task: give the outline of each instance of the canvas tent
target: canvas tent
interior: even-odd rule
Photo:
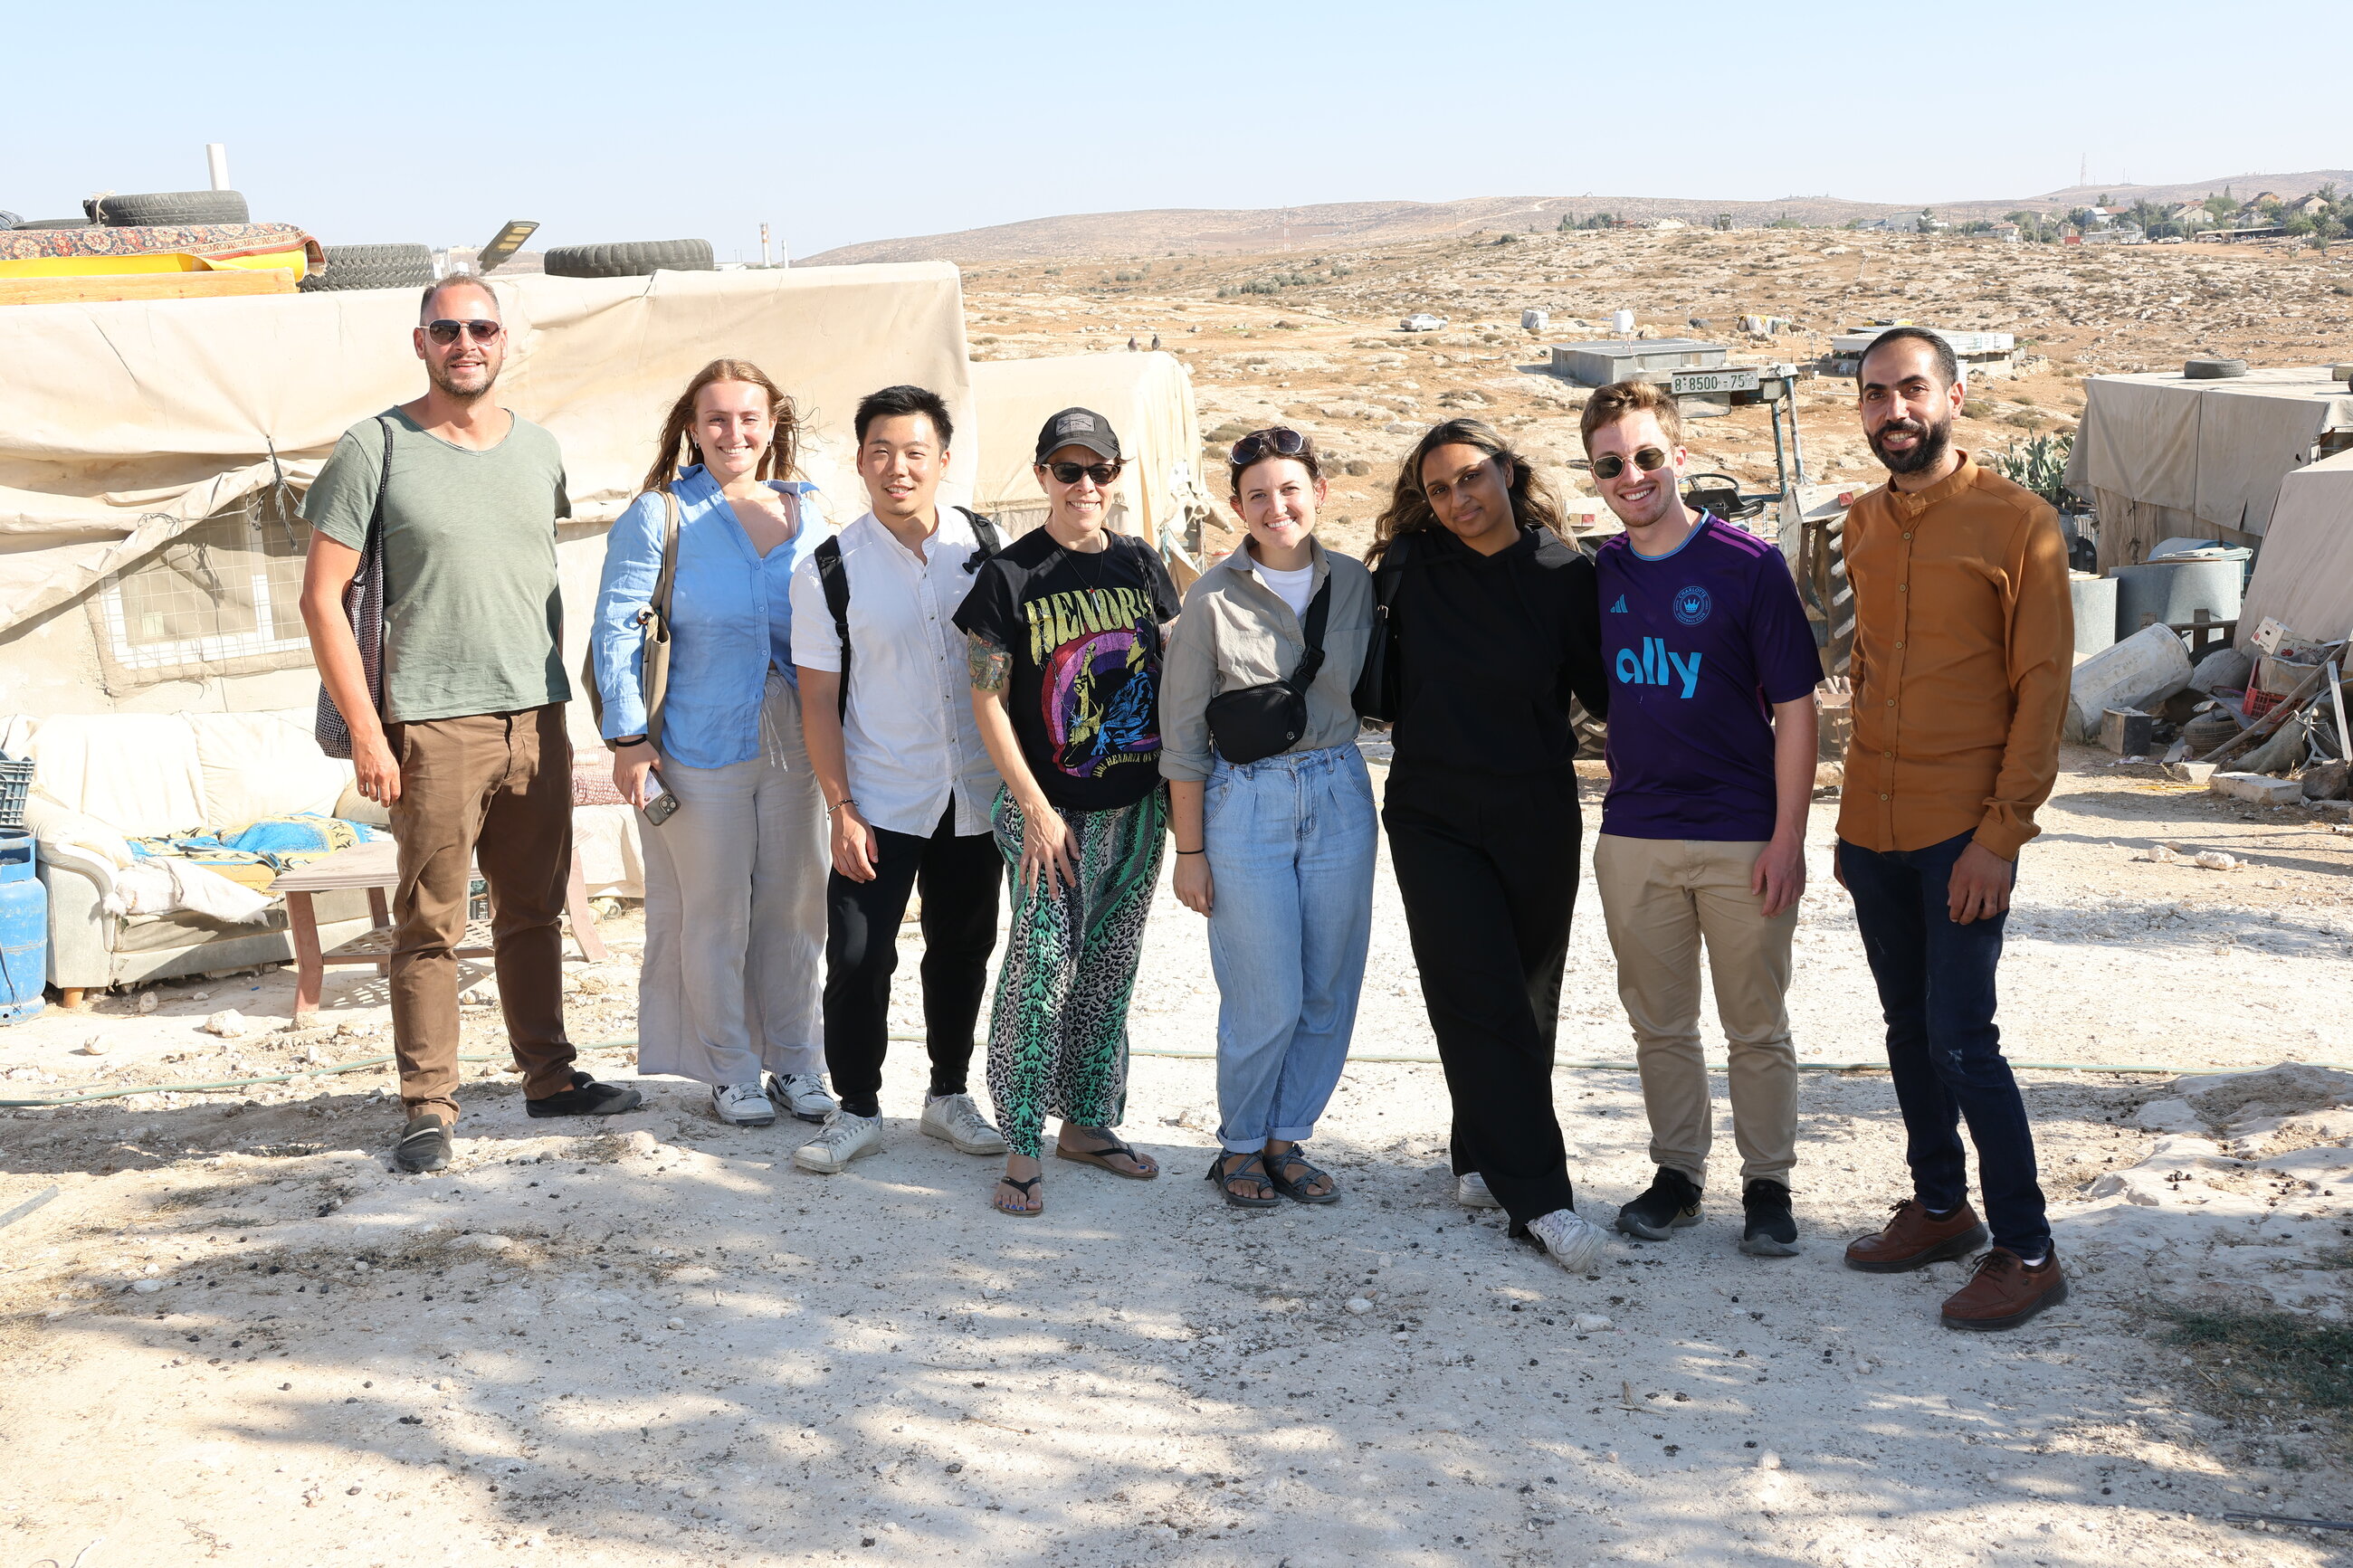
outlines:
[[[973,363],[970,368],[980,437],[975,504],[1016,534],[1043,523],[1048,503],[1032,468],[1037,433],[1050,416],[1071,405],[1089,407],[1110,419],[1127,458],[1113,517],[1113,526],[1144,538],[1184,563],[1198,553],[1198,531],[1189,525],[1208,502],[1197,473],[1202,441],[1189,374],[1181,362],[1167,353],[1109,353]]]
[[[422,392],[424,380],[410,342],[418,300],[401,290],[0,308],[0,713],[287,710],[309,704],[316,685],[294,601],[304,537],[286,501],[310,481],[346,426]],[[899,381],[939,390],[961,420],[972,413],[959,280],[953,266],[926,264],[735,271],[590,280],[533,276],[491,279],[512,337],[500,399],[553,431],[564,449],[575,516],[557,542],[574,669],[601,564],[603,531],[638,489],[666,407],[697,368],[722,354],[758,363],[794,395],[803,419],[801,465],[839,514],[860,510],[849,420],[862,393]],[[951,467],[950,496],[967,494],[978,467],[976,448]],[[586,704],[573,716],[586,741]]]
[[[2242,607],[2238,643],[2244,647],[2265,617],[2275,618],[2308,638],[2335,639],[2353,630],[2353,451],[2314,463],[2283,479],[2266,537]]]
[[[2166,539],[2194,536],[2253,546],[2268,532],[2283,478],[2311,462],[2325,432],[2353,431],[2353,395],[2319,368],[2254,369],[2242,378],[2189,382],[2179,372],[2098,376],[2084,381],[2086,402],[2065,478],[2066,487],[2094,503],[2099,521],[2099,564],[2102,571],[2143,562],[2150,549]]]

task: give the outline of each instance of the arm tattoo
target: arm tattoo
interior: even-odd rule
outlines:
[[[992,693],[1004,691],[1009,679],[1010,651],[979,633],[968,634],[968,660],[971,684],[974,689]]]

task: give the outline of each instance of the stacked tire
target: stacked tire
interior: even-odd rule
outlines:
[[[423,244],[379,244],[323,247],[323,269],[305,275],[297,285],[301,291],[339,291],[389,289],[421,289],[435,280],[431,249]]]
[[[85,205],[89,218],[106,226],[198,226],[248,224],[251,220],[246,197],[237,191],[198,191],[110,195],[93,198]]]
[[[544,253],[544,269],[548,275],[575,278],[614,278],[649,276],[659,270],[709,271],[716,269],[711,242],[701,239],[675,240],[601,244],[553,247]]]

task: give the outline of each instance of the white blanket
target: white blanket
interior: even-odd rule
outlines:
[[[114,873],[112,887],[101,902],[106,912],[117,917],[188,912],[226,923],[252,923],[264,920],[275,900],[192,862],[165,857],[143,858]]]

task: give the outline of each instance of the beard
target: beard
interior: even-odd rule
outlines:
[[[1940,422],[1926,424],[1909,419],[1890,420],[1866,437],[1875,457],[1891,474],[1906,475],[1920,472],[1936,465],[1945,456],[1951,443],[1952,422],[1950,416]],[[1915,436],[1916,443],[1907,451],[1891,452],[1883,446],[1883,439],[1893,433]]]
[[[436,388],[448,396],[462,402],[470,402],[488,395],[497,379],[498,366],[488,363],[479,367],[463,367],[464,385],[453,378],[448,367],[428,359],[425,363],[428,379]]]

